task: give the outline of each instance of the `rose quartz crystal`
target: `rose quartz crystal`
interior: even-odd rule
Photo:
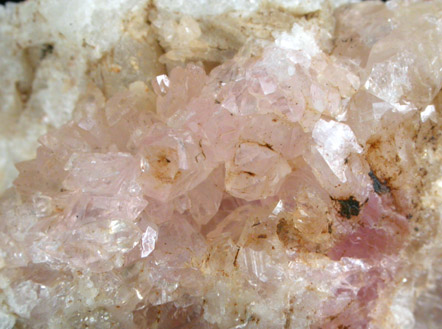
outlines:
[[[411,259],[418,263],[420,249],[436,224],[437,216],[421,209],[423,155],[435,157],[441,97],[434,99],[442,86],[442,8],[440,2],[409,2],[388,5],[372,1],[337,9],[333,51],[326,51],[318,40],[320,29],[301,19],[289,32],[275,34],[275,41],[250,41],[232,58],[209,71],[200,63],[186,63],[147,83],[136,81],[108,99],[92,83],[78,105],[74,120],[40,138],[36,159],[16,165],[20,173],[1,205],[0,236],[0,323],[1,328],[67,328],[413,328],[412,305],[405,307],[401,296],[417,294],[426,269],[415,271]]]

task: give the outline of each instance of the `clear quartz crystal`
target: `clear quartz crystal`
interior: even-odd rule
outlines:
[[[111,9],[99,13],[96,7],[69,40],[86,36],[80,44],[92,53],[87,72],[87,88],[79,89],[73,119],[42,136],[34,159],[16,164],[19,174],[12,187],[0,198],[0,329],[25,328],[267,328],[435,328],[439,325],[442,240],[440,225],[442,185],[441,181],[442,41],[442,7],[440,1],[361,2],[338,6],[346,1],[301,1],[247,2],[161,1],[149,3],[133,1],[130,13],[113,3],[123,35],[107,54],[105,40],[92,33],[85,21],[112,23]],[[47,16],[60,14],[49,3],[29,2],[16,10],[43,10]],[[57,19],[52,27],[72,32]],[[13,15],[11,9],[0,7],[0,15]],[[165,52],[154,59],[142,55]],[[136,16],[148,8],[147,16]]]

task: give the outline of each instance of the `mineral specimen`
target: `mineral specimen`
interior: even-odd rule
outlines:
[[[440,1],[369,2],[349,4],[336,8],[324,1],[293,2],[284,9],[297,15],[288,30],[274,28],[271,34],[250,33],[249,38],[235,49],[212,50],[214,42],[201,32],[206,23],[199,15],[223,16],[218,6],[206,6],[197,15],[194,6],[176,1],[162,1],[149,8],[150,29],[163,29],[157,36],[163,46],[162,66],[155,68],[142,57],[150,38],[135,45],[127,35],[103,62],[93,64],[85,74],[88,85],[79,91],[73,119],[41,136],[35,159],[16,164],[20,174],[0,202],[0,328],[341,328],[436,328],[440,321],[440,284],[442,280],[440,215],[442,184],[440,131],[442,104],[442,5]],[[268,8],[258,2],[246,10],[241,1],[223,8],[239,16],[258,17],[258,11],[279,9],[286,1],[276,1]],[[138,66],[137,74],[128,73],[128,65]],[[183,4],[181,17],[172,11]]]

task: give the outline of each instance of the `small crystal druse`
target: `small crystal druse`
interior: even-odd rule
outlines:
[[[125,73],[108,65],[119,86],[106,89],[102,80],[92,78],[78,100],[72,120],[41,137],[35,159],[16,164],[20,174],[0,202],[0,328],[253,328],[412,328],[419,321],[419,312],[433,312],[423,299],[413,320],[414,300],[438,272],[429,269],[440,253],[439,213],[441,180],[440,115],[442,108],[442,7],[439,1],[395,1],[387,5],[380,2],[358,3],[337,8],[329,18],[335,24],[332,32],[306,18],[299,18],[287,32],[274,32],[271,39],[249,38],[236,53],[219,52],[213,63],[202,57],[203,39],[193,39],[162,56],[168,72],[148,80],[120,78]],[[198,23],[190,18],[182,18],[175,32],[200,37]],[[185,49],[197,54],[193,61]],[[101,75],[111,74],[101,67]],[[178,65],[180,56],[188,57]]]

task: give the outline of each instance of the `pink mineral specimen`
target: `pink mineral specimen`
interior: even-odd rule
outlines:
[[[275,41],[248,42],[238,54],[211,70],[202,63],[186,63],[147,83],[136,81],[107,99],[93,83],[77,106],[75,120],[41,137],[36,159],[18,164],[19,176],[0,205],[0,320],[13,318],[18,328],[331,328],[413,328],[412,306],[403,307],[403,300],[412,300],[425,285],[429,265],[418,258],[434,259],[434,251],[422,257],[424,248],[438,249],[425,240],[436,239],[437,209],[425,209],[424,192],[440,174],[438,167],[442,76],[442,7],[439,1],[395,1],[387,5],[375,1],[340,7],[335,13],[336,26],[333,51],[326,51],[318,40],[319,29],[300,19],[290,31],[274,35]]]

